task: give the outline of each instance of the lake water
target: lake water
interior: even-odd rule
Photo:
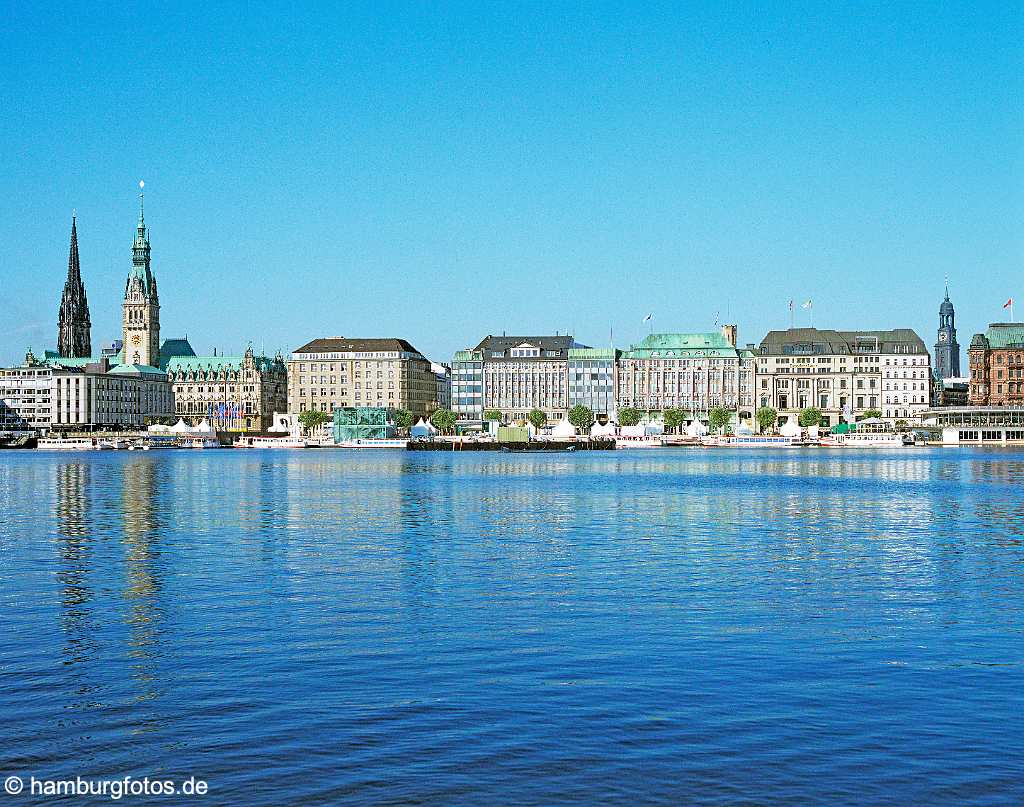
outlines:
[[[242,804],[869,803],[1003,804],[1024,802],[1024,453],[1011,450],[765,451],[668,449],[550,455],[314,451],[110,452],[87,454],[0,451],[0,777],[200,779],[209,783],[205,804]]]

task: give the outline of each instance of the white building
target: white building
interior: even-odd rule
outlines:
[[[172,388],[164,373],[154,368],[120,364],[111,367],[107,360],[71,359],[48,356],[47,362],[41,362],[29,351],[23,366],[0,370],[0,431],[27,431],[121,429],[140,428],[159,419],[173,417],[174,399]]]

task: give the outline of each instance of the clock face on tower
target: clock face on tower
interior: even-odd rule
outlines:
[[[133,345],[137,346],[141,344],[141,336],[138,334],[134,334],[131,339]]]
[[[940,342],[944,342],[948,341],[949,335],[947,331],[941,331],[938,336]]]

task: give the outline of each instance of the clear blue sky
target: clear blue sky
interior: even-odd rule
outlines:
[[[3,197],[0,221],[0,363],[55,344],[57,308],[65,274],[71,210],[77,207],[82,268],[92,312],[94,345],[116,336],[142,178],[166,338],[187,333],[197,349],[294,348],[319,335],[402,336],[439,361],[490,333],[574,331],[582,342],[627,345],[645,331],[640,319],[653,311],[657,331],[712,329],[716,314],[738,323],[742,343],[788,324],[787,301],[814,298],[814,324],[823,327],[914,327],[933,345],[944,276],[948,272],[963,346],[1016,295],[1024,316],[1024,7],[1019,3],[855,4],[830,12],[820,3],[743,6],[637,3],[373,4],[291,13],[253,5],[232,12],[202,4],[7,4],[0,21],[0,144]]]

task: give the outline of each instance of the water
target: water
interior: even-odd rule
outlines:
[[[209,804],[846,803],[1020,803],[1024,798],[1024,495],[1024,453],[1008,450],[804,451],[663,450],[552,456],[318,451],[125,452],[70,455],[0,451],[0,777],[201,779],[209,783]]]

